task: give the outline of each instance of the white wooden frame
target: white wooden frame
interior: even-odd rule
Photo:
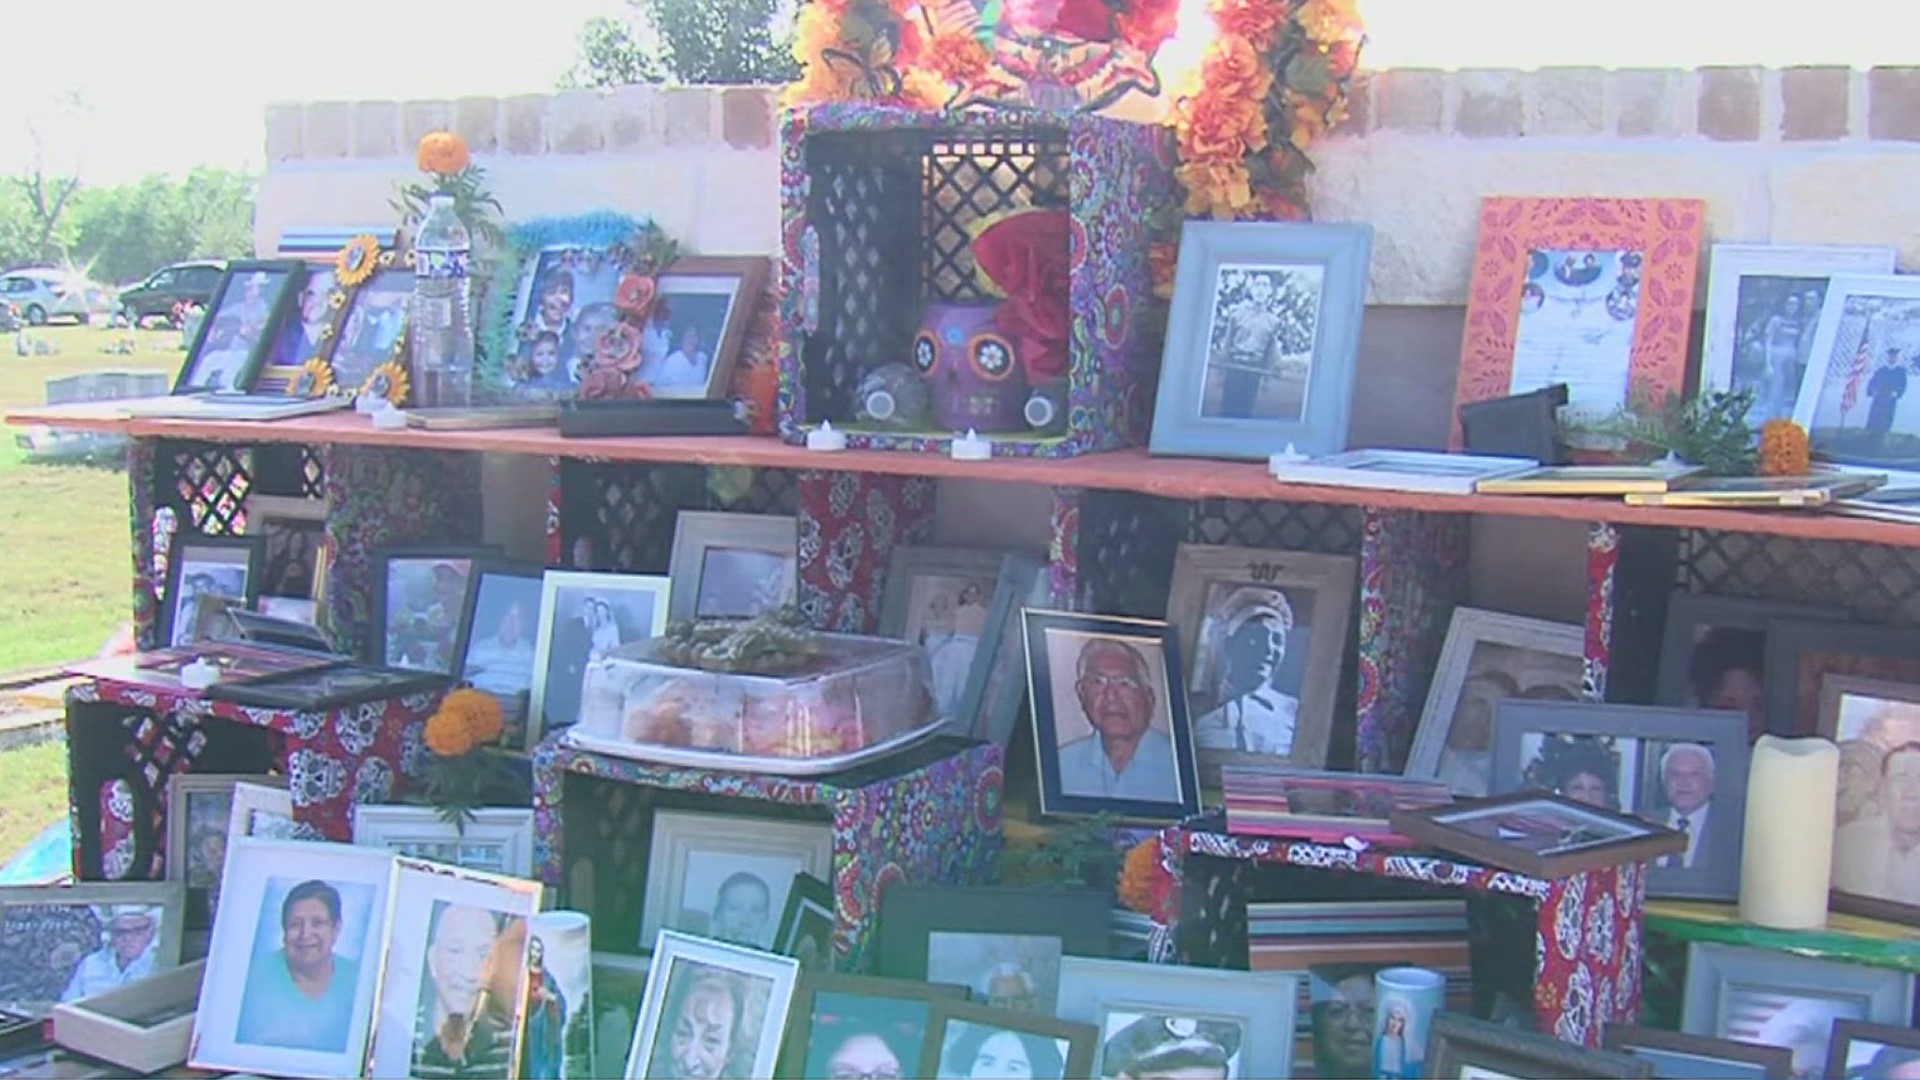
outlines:
[[[252,816],[256,811],[283,817],[294,824],[292,834],[298,834],[300,830],[295,818],[291,792],[286,788],[284,778],[257,776],[238,780],[233,787],[233,800],[228,829],[230,859],[232,845],[235,840],[256,835],[252,830]]]
[[[1438,780],[1440,759],[1476,647],[1482,642],[1566,657],[1585,663],[1585,628],[1579,625],[1558,623],[1483,609],[1460,607],[1454,611],[1403,774],[1409,778]],[[1490,741],[1489,755],[1496,749]]]
[[[1067,956],[1061,959],[1057,1015],[1062,1020],[1091,1024],[1101,1029],[1094,1076],[1114,1075],[1104,1060],[1107,1012],[1120,1011],[1231,1021],[1241,1027],[1237,1075],[1243,1077],[1291,1077],[1298,1004],[1304,982],[1304,972],[1238,971]]]
[[[644,999],[624,1072],[625,1080],[643,1080],[651,1050],[660,1035],[664,1020],[663,1014],[672,988],[673,964],[678,960],[772,981],[761,1029],[754,1038],[754,1056],[747,1076],[773,1077],[799,973],[797,960],[663,930],[656,941]]]
[[[529,808],[476,808],[461,828],[443,819],[436,807],[382,804],[359,804],[353,811],[353,843],[415,858],[427,858],[412,847],[425,844],[490,845],[502,849],[499,868],[472,865],[455,860],[451,864],[470,870],[498,873],[527,879],[533,875],[534,812]]]
[[[834,880],[832,825],[826,822],[786,821],[739,815],[657,810],[653,817],[639,945],[643,950],[660,932],[674,932],[667,924],[684,889],[687,855],[697,852],[767,856],[801,855],[804,871],[828,883]],[[770,896],[769,918],[777,921],[784,910],[784,897]],[[784,886],[791,892],[791,878],[781,882],[767,882],[770,887]],[[777,922],[769,927],[777,934]]]
[[[1920,302],[1920,275],[1883,275],[1834,275],[1830,280],[1811,350],[1811,354],[1795,405],[1793,419],[1809,434],[1815,458],[1846,464],[1858,464],[1847,457],[1824,454],[1815,426],[1827,372],[1836,359],[1833,355],[1846,302],[1850,297],[1863,295]],[[1912,481],[1913,470],[1895,473],[1894,480]],[[1868,379],[1878,363],[1878,357],[1869,357]],[[1892,468],[1878,464],[1870,464],[1873,469]],[[1860,396],[1866,397],[1864,385]]]
[[[1283,483],[1444,494],[1472,494],[1478,481],[1513,476],[1539,468],[1539,462],[1532,459],[1392,450],[1362,449],[1304,461],[1292,460],[1282,453],[1269,458],[1269,471],[1273,478]]]
[[[672,585],[669,615],[675,621],[696,618],[707,550],[718,547],[742,548],[780,555],[795,562],[794,593],[797,597],[798,551],[798,522],[796,517],[737,513],[683,511],[677,516],[670,568]]]

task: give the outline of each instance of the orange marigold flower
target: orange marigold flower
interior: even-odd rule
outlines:
[[[951,82],[964,83],[976,77],[986,69],[990,57],[975,35],[955,32],[944,32],[934,35],[928,46],[930,68]]]
[[[1309,0],[1298,12],[1297,20],[1308,37],[1316,42],[1331,43],[1358,36],[1363,31],[1363,25],[1352,0]]]
[[[1235,34],[1222,34],[1209,48],[1203,58],[1200,71],[1208,94],[1248,99],[1250,104],[1257,105],[1271,87],[1273,75],[1261,54],[1246,37]]]
[[[1765,476],[1801,476],[1811,472],[1809,433],[1794,421],[1786,419],[1775,419],[1765,423],[1761,430],[1761,474]]]
[[[1177,131],[1183,157],[1190,160],[1238,161],[1266,146],[1268,133],[1265,116],[1257,101],[1242,97],[1217,96],[1209,93],[1189,103]]]
[[[471,156],[467,145],[461,137],[451,131],[436,131],[423,136],[418,144],[416,158],[418,167],[423,171],[443,176],[450,176],[464,171],[471,163]]]
[[[1237,217],[1253,204],[1248,171],[1243,162],[1237,159],[1229,161],[1193,161],[1182,164],[1176,170],[1176,178],[1187,191],[1186,212],[1190,215],[1206,215],[1223,220]]]
[[[442,757],[456,757],[469,752],[475,745],[469,725],[464,717],[447,713],[443,710],[429,718],[425,727],[424,740],[427,746],[433,753]]]
[[[1279,30],[1290,14],[1290,5],[1280,0],[1212,0],[1210,7],[1215,23],[1223,34],[1237,35],[1246,39],[1257,49],[1263,52],[1272,46]]]
[[[1168,896],[1171,883],[1161,864],[1161,846],[1158,837],[1150,837],[1133,846],[1126,854],[1117,890],[1118,897],[1127,908],[1142,914],[1155,914]]]
[[[1153,241],[1149,247],[1148,258],[1153,294],[1160,299],[1172,299],[1177,268],[1178,248],[1174,243],[1167,241]]]

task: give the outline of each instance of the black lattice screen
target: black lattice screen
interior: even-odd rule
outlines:
[[[155,507],[172,507],[183,528],[206,535],[238,535],[242,530],[245,497],[253,486],[250,448],[207,443],[164,442],[156,456]]]
[[[561,513],[562,551],[572,554],[579,540],[586,539],[593,549],[593,569],[664,575],[669,569],[677,514],[684,509],[791,515],[797,513],[799,491],[797,475],[789,471],[693,466],[638,466],[567,461],[561,465]]]
[[[1077,609],[1096,613],[1156,619],[1165,617],[1175,552],[1187,526],[1187,506],[1183,502],[1119,492],[1088,491],[1082,497],[1080,518]]]
[[[1059,139],[1038,139],[1025,135],[936,142],[926,151],[923,161],[921,280],[927,297],[950,301],[986,301],[994,298],[980,284],[970,247],[974,228],[985,218],[1015,206],[1054,203],[1065,205],[1067,150],[1063,131]]]
[[[1678,587],[1688,592],[1802,603],[1822,607],[1841,607],[1863,622],[1903,626],[1920,625],[1920,550],[1867,544],[1809,540],[1757,534],[1690,530],[1681,535],[1677,572]]]
[[[1358,554],[1363,529],[1361,509],[1355,507],[1240,500],[1208,499],[1193,503],[1185,541],[1192,543],[1349,555]]]

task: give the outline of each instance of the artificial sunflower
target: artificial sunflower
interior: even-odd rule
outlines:
[[[409,380],[404,366],[396,360],[389,360],[373,369],[359,391],[360,395],[368,395],[386,400],[396,408],[405,405],[410,389]]]
[[[334,381],[332,366],[326,361],[316,357],[307,360],[301,367],[299,372],[291,382],[289,392],[291,396],[312,398],[325,396],[333,389]]]
[[[377,267],[380,254],[380,244],[374,236],[365,234],[353,237],[336,255],[334,261],[337,279],[343,286],[352,287],[360,285],[373,275]]]

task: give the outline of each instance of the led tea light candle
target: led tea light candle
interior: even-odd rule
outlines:
[[[1269,455],[1269,470],[1276,470],[1287,465],[1294,465],[1306,463],[1310,460],[1309,456],[1298,451],[1293,443],[1289,442],[1282,451]]]
[[[845,433],[832,428],[830,422],[823,420],[819,428],[809,431],[806,438],[806,446],[810,451],[835,452],[847,450],[848,444]]]
[[[200,690],[211,686],[219,680],[221,670],[219,666],[197,657],[191,662],[181,667],[179,675],[182,686],[192,690]]]
[[[1776,929],[1816,929],[1826,924],[1840,756],[1837,745],[1823,738],[1784,739],[1765,734],[1754,744],[1749,772],[1739,910],[1741,921]]]
[[[404,429],[408,426],[405,412],[384,399],[380,399],[379,404],[374,407],[370,414],[373,428],[383,430],[393,430]]]
[[[990,460],[992,453],[992,441],[979,435],[970,427],[963,436],[956,437],[951,444],[950,457],[955,460],[980,461]]]

